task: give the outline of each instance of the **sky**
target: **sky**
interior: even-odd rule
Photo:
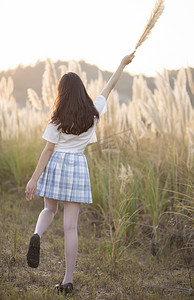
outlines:
[[[44,60],[49,57],[54,61],[61,60],[84,60],[89,63],[94,64],[103,70],[115,71],[123,56],[132,52],[136,43],[140,36],[155,4],[155,0],[32,0],[0,0],[0,40],[1,44],[0,53],[0,70],[5,70],[15,67],[20,64],[25,65],[34,64],[39,60]],[[151,34],[141,47],[137,50],[135,58],[131,64],[126,67],[126,71],[132,74],[137,74],[142,73],[148,75],[153,75],[157,72],[161,72],[163,68],[174,69],[189,65],[194,68],[194,0],[165,0],[165,9],[158,22],[153,29]]]

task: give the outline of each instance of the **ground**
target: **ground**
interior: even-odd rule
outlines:
[[[81,299],[119,300],[124,299],[138,300],[145,299],[193,299],[189,271],[185,266],[180,264],[178,258],[179,252],[175,250],[163,257],[153,257],[148,249],[139,243],[133,244],[127,251],[120,261],[116,262],[112,262],[107,256],[106,245],[107,239],[103,233],[102,227],[91,218],[92,206],[82,205],[79,220],[78,230],[79,238],[79,245],[77,262],[74,277],[74,291],[73,295],[67,298],[76,300]],[[41,243],[40,266],[36,269],[31,269],[26,262],[26,255],[30,238],[33,233],[38,215],[43,206],[43,202],[42,198],[36,197],[33,201],[29,202],[24,198],[24,190],[19,191],[13,190],[2,195],[0,200],[1,230],[1,262],[0,279],[1,283],[0,294],[0,299],[64,299],[64,295],[58,295],[54,289],[54,285],[58,283],[62,280],[65,268],[64,253],[63,216],[63,206],[61,202],[59,210],[52,224],[46,233],[42,236]]]

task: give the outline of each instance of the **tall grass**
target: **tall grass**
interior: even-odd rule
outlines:
[[[166,212],[179,212],[181,206],[184,211],[184,215],[188,216],[192,213],[194,172],[193,166],[194,152],[194,111],[186,88],[187,82],[186,71],[182,68],[174,81],[174,88],[170,84],[168,73],[165,69],[163,74],[158,74],[155,79],[156,89],[152,92],[141,75],[134,78],[132,99],[126,104],[120,104],[117,92],[113,90],[108,101],[108,113],[102,117],[97,128],[98,143],[87,147],[86,152],[90,173],[94,203],[93,207],[98,210],[102,220],[105,234],[109,236],[110,240],[105,246],[107,257],[112,261],[118,260],[125,252],[126,247],[140,237],[147,227],[155,242],[161,239],[161,229],[168,220],[169,216]],[[28,89],[29,101],[23,109],[18,109],[13,93],[13,82],[10,77],[7,81],[3,78],[0,83],[0,168],[1,190],[4,191],[16,187],[24,187],[35,166],[43,146],[41,135],[46,125],[49,110],[56,96],[56,88],[57,82],[56,71],[52,62],[48,60],[43,74],[42,91],[40,98],[33,89]],[[79,74],[83,80],[91,96],[94,100],[102,89],[104,84],[101,73],[95,81],[87,82],[85,74],[78,63],[71,61],[68,66],[60,66],[61,74],[70,70]],[[188,68],[188,80],[192,91],[193,85],[193,80]],[[187,194],[190,202],[185,204]],[[174,200],[178,193],[178,200]],[[190,222],[187,229],[190,230]]]

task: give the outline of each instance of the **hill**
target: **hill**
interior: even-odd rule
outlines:
[[[27,97],[27,89],[30,88],[34,89],[40,97],[41,93],[42,75],[44,71],[45,63],[44,61],[38,61],[35,65],[23,66],[19,65],[17,68],[4,71],[0,71],[0,81],[3,76],[7,77],[12,76],[14,83],[14,95],[19,107],[24,107]],[[126,102],[131,99],[132,93],[132,86],[133,76],[126,72],[123,72],[122,76],[116,86],[116,90],[118,91],[121,102]],[[80,61],[81,69],[86,72],[88,81],[97,78],[99,69],[96,65],[89,64],[84,61]],[[155,87],[154,81],[154,77],[148,77],[144,76],[147,82],[149,88],[153,91]],[[111,77],[112,73],[108,71],[103,71],[99,70],[102,72],[103,79],[107,81]],[[177,74],[178,70],[174,71],[169,71],[171,84],[173,85],[173,78],[175,78]],[[54,63],[59,76],[59,71],[58,67],[62,64],[68,64],[64,61],[58,61]],[[188,91],[192,100],[193,105],[194,103],[194,98],[188,86]],[[194,77],[194,69],[191,69],[193,75]]]

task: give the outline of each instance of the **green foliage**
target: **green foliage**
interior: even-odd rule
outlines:
[[[139,183],[138,191],[140,200],[144,209],[145,213],[148,213],[152,222],[153,230],[154,234],[157,235],[157,228],[159,224],[159,221],[160,217],[164,210],[164,207],[168,199],[167,198],[167,193],[166,189],[169,184],[169,174],[164,178],[163,174],[161,170],[157,168],[148,161],[145,161],[145,166],[143,170],[142,171],[143,176],[142,180],[138,181]]]
[[[104,152],[104,145],[97,144],[86,151],[89,166],[93,197],[94,202],[93,207],[98,213],[106,239],[104,247],[107,258],[109,262],[115,263],[125,258],[125,251],[142,235],[139,225],[141,223],[150,228],[152,237],[157,244],[161,239],[161,228],[162,224],[167,223],[170,214],[176,214],[183,217],[187,217],[190,222],[193,211],[193,188],[192,184],[194,176],[193,168],[188,170],[182,154],[181,160],[178,152],[175,153],[170,149],[165,152],[161,145],[157,152],[146,151],[147,144],[138,143],[138,149],[136,152],[127,145],[122,145],[122,151],[120,151],[120,137],[115,137],[113,150],[108,143],[108,147]],[[22,191],[30,177],[37,163],[40,153],[43,148],[43,143],[38,137],[36,133],[30,139],[22,140],[22,144],[19,140],[9,140],[1,144],[0,161],[0,167],[1,187],[2,193],[19,189]],[[14,235],[13,258],[17,253],[17,237],[18,233],[16,227]],[[177,220],[177,226],[184,226],[186,222],[181,219]],[[4,202],[2,209],[6,212],[9,204]],[[17,219],[19,207],[13,213]],[[188,224],[188,231],[192,227]]]
[[[0,173],[1,183],[3,186],[5,182],[4,189],[7,184],[9,189],[12,184],[16,188],[22,187],[30,177],[37,163],[39,156],[41,152],[41,147],[43,150],[43,144],[39,137],[38,139],[36,134],[29,139],[11,139],[0,143]]]

